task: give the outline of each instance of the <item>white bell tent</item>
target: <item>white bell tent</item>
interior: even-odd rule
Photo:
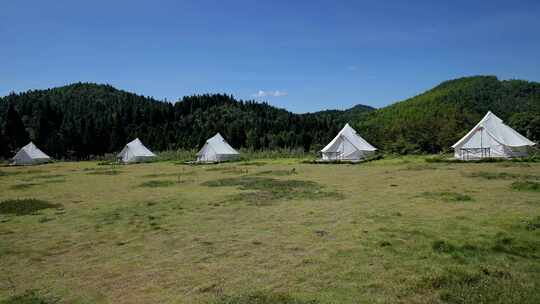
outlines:
[[[325,147],[321,151],[323,161],[332,161],[336,160],[353,161],[359,161],[368,157],[374,153],[377,149],[370,144],[360,136],[357,133],[351,126],[347,123],[334,139]]]
[[[202,148],[197,154],[197,162],[217,162],[233,160],[239,158],[240,155],[238,151],[231,147],[221,135],[218,132],[216,135],[206,141],[205,145]]]
[[[18,151],[12,160],[12,164],[17,165],[29,165],[40,164],[45,163],[51,161],[51,158],[35,146],[33,142],[31,142],[25,146]]]
[[[489,110],[484,118],[468,133],[456,143],[452,146],[455,158],[465,160],[472,160],[484,158],[502,158],[523,157],[528,155],[529,147],[535,145],[535,143],[526,138],[510,127],[503,123],[504,122]]]
[[[142,162],[147,161],[157,156],[146,147],[143,144],[137,137],[136,139],[127,144],[124,148],[118,155],[117,157],[119,161],[126,163],[138,162]]]

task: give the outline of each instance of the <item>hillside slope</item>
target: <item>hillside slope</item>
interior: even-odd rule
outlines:
[[[482,118],[489,109],[508,124],[533,140],[540,140],[540,83],[516,80],[500,81],[494,76],[475,76],[462,78],[444,82],[427,92],[369,113],[361,118],[356,120],[354,124],[363,136],[377,146],[385,150],[400,153],[427,152],[431,153],[446,150],[462,136]]]

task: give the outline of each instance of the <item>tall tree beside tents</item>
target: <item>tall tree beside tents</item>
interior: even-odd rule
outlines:
[[[7,142],[7,147],[8,153],[14,153],[17,149],[22,147],[30,141],[30,137],[19,114],[15,108],[13,104],[9,104],[6,116],[5,133],[5,139]]]

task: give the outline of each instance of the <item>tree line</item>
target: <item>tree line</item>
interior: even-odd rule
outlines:
[[[345,111],[334,110],[303,114],[297,114],[262,103],[238,100],[232,96],[220,94],[188,96],[174,103],[166,102],[116,89],[112,86],[89,83],[80,83],[44,90],[33,90],[17,94],[13,93],[0,99],[0,157],[12,157],[16,150],[32,140],[49,155],[59,159],[88,159],[94,156],[118,152],[124,145],[135,137],[139,137],[147,146],[156,151],[200,148],[209,137],[219,132],[235,147],[253,149],[300,148],[306,151],[318,151],[333,138],[346,122],[351,123],[363,137],[377,147],[387,152],[402,153],[434,153],[447,150],[490,110],[519,132],[533,140],[540,140],[540,83],[515,80],[501,81],[491,76],[476,76],[447,81],[424,93],[404,101],[376,110],[370,107],[359,105]]]
[[[150,148],[157,151],[181,149],[193,149],[201,147],[208,138],[220,132],[232,146],[239,148],[262,149],[287,148],[302,148],[306,151],[320,149],[324,142],[339,130],[344,121],[342,117],[333,112],[317,115],[309,114],[299,115],[261,103],[250,101],[240,101],[231,96],[222,94],[190,96],[173,103],[165,102],[115,89],[111,86],[86,83],[78,83],[54,89],[30,91],[18,94],[10,94],[0,100],[0,113],[6,113],[0,118],[2,151],[3,157],[10,157],[19,148],[31,139],[48,154],[56,158],[87,159],[93,156],[120,151],[125,144],[137,136]],[[372,108],[366,107],[366,111]]]

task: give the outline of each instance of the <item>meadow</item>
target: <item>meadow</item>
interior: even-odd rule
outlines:
[[[540,303],[540,163],[497,162],[491,163],[461,163],[427,162],[424,157],[412,156],[381,159],[361,164],[322,165],[306,163],[301,159],[261,159],[223,164],[190,166],[168,161],[120,166],[103,165],[97,162],[62,162],[31,167],[0,167],[0,303],[257,303],[261,304],[280,303]]]

